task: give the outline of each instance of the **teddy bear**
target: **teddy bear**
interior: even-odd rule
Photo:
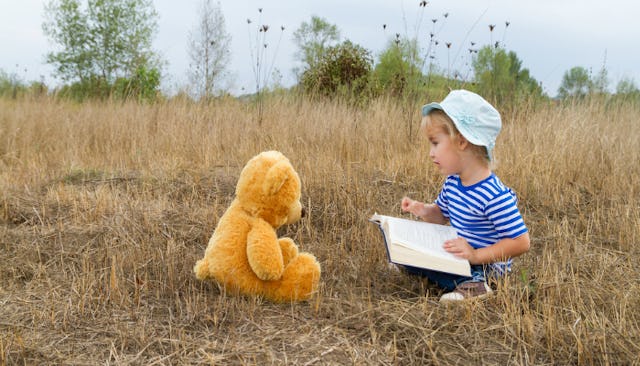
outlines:
[[[279,151],[265,151],[251,158],[242,170],[236,187],[234,199],[220,219],[208,244],[203,258],[197,261],[194,268],[195,275],[199,280],[214,279],[228,291],[253,296],[259,296],[274,302],[291,302],[308,300],[317,289],[321,272],[320,265],[312,254],[300,252],[292,239],[287,237],[278,238],[276,230],[283,225],[296,222],[302,217],[301,192],[300,178],[288,159]]]

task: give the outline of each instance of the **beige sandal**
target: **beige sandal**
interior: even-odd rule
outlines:
[[[445,294],[440,297],[440,302],[455,301],[461,301],[467,299],[475,298],[479,299],[487,296],[493,292],[491,288],[484,282],[472,282],[470,281],[459,284],[454,291]]]

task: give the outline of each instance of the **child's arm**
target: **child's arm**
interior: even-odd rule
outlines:
[[[444,217],[440,209],[437,205],[433,204],[426,204],[422,202],[411,199],[407,197],[404,197],[401,202],[401,207],[404,212],[408,212],[420,218],[426,222],[440,224],[446,224],[448,220]]]
[[[460,237],[445,242],[444,249],[458,257],[466,259],[472,264],[487,264],[496,262],[519,256],[527,252],[530,247],[530,239],[528,233],[524,233],[516,238],[505,238],[487,247],[475,249],[469,245],[466,239]]]

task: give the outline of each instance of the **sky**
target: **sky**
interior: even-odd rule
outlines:
[[[314,15],[338,27],[342,42],[347,39],[369,50],[375,60],[397,34],[421,40],[422,54],[434,56],[433,60],[443,71],[458,71],[462,76],[470,75],[469,48],[500,42],[501,47],[514,52],[548,95],[555,96],[564,73],[573,67],[580,66],[597,73],[604,67],[607,71],[611,92],[621,79],[630,79],[640,86],[640,2],[628,0],[541,0],[535,1],[513,0],[429,0],[426,7],[419,7],[420,0],[220,0],[219,5],[225,20],[225,27],[231,38],[231,61],[228,66],[227,87],[235,94],[256,92],[256,73],[253,66],[257,63],[259,25],[269,25],[269,31],[264,34],[267,45],[261,64],[282,75],[275,79],[270,72],[262,72],[261,80],[289,86],[295,83],[294,67],[298,66],[293,34],[303,22],[309,22]],[[58,83],[52,68],[44,62],[46,54],[55,48],[42,32],[45,0],[0,0],[0,69],[27,82],[44,80],[50,86]],[[164,59],[162,89],[171,94],[186,85],[189,62],[187,48],[189,32],[193,32],[199,19],[198,8],[201,0],[152,0],[158,15],[158,31],[153,42],[154,50]],[[431,32],[440,44],[428,50],[428,39]],[[496,25],[493,32],[489,32],[489,25]],[[445,43],[452,43],[448,51]]]

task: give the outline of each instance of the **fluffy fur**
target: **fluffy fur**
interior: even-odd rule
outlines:
[[[303,212],[300,200],[301,186],[299,177],[287,158],[278,151],[266,151],[252,158],[242,170],[236,189],[236,197],[220,220],[208,244],[204,257],[196,263],[194,270],[196,277],[201,280],[211,278],[224,286],[227,290],[247,295],[258,295],[275,302],[283,302],[308,300],[317,288],[320,276],[320,266],[314,256],[308,253],[299,253],[298,248],[291,238],[277,238],[276,229],[285,224],[290,224],[299,220]]]

